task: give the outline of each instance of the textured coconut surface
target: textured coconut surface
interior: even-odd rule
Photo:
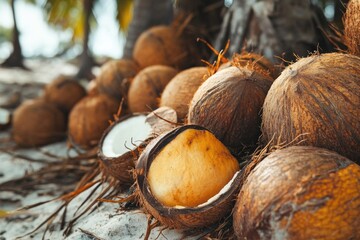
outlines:
[[[61,217],[56,218],[47,233],[44,239],[143,239],[146,233],[147,225],[147,216],[139,209],[120,211],[118,204],[110,203],[104,203],[90,214],[83,217],[74,225],[72,233],[65,238],[61,229]],[[20,91],[22,99],[34,98],[41,93],[43,86],[59,74],[71,74],[76,72],[76,68],[69,64],[57,60],[55,61],[31,61],[25,63],[33,71],[25,71],[18,69],[6,69],[0,68],[0,86],[1,94],[0,103],[5,103],[10,99],[2,93],[11,95]],[[37,149],[19,149],[14,152],[25,157],[19,157],[6,153],[6,140],[10,134],[9,130],[0,133],[0,185],[5,182],[19,178],[42,168],[45,163],[29,161],[23,158],[28,157],[32,159],[45,160],[45,162],[54,160],[45,156],[42,152],[47,151],[60,157],[67,155],[66,141],[53,144]],[[0,240],[10,240],[30,232],[34,229],[61,205],[61,201],[56,201],[4,218],[0,217]],[[65,188],[69,190],[74,189],[74,184],[67,185],[63,183],[58,185],[53,183],[45,184],[36,190],[22,189],[18,191],[6,191],[0,190],[0,216],[3,210],[10,211],[28,205],[55,198],[59,196],[59,189]],[[151,230],[150,239],[184,239],[184,233],[174,230],[164,230],[161,226]],[[82,202],[92,189],[88,190],[73,200],[67,209],[67,219],[69,220]],[[45,225],[35,233],[21,239],[41,239],[45,230]],[[55,71],[49,71],[50,67]],[[18,189],[15,185],[13,190]]]

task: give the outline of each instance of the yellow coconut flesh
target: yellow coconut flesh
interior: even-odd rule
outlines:
[[[147,176],[151,192],[156,199],[165,206],[172,207],[195,207],[206,202],[220,191],[233,177],[239,169],[239,164],[226,147],[209,131],[203,130],[188,129],[182,132],[162,149],[153,160],[149,169]]]

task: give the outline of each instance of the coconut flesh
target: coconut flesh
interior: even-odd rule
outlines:
[[[150,143],[141,155],[137,165],[137,169],[141,174],[137,174],[137,182],[141,200],[147,211],[165,225],[176,228],[192,228],[210,225],[218,221],[231,211],[231,205],[233,193],[238,186],[239,164],[226,147],[210,132],[202,127],[194,125],[186,125],[161,136]]]
[[[138,115],[126,119],[114,125],[105,137],[102,144],[102,150],[103,154],[107,157],[118,157],[129,151],[133,150],[137,147],[149,137],[151,133],[152,129],[150,125],[146,121],[146,115]]]

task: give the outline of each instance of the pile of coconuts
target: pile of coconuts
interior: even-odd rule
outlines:
[[[156,26],[142,33],[135,45],[132,59],[112,60],[103,65],[99,74],[92,82],[91,90],[84,94],[79,101],[70,108],[56,98],[55,94],[50,94],[45,102],[26,103],[17,110],[28,109],[22,116],[29,116],[41,104],[53,104],[46,107],[46,118],[54,125],[51,134],[39,138],[39,142],[29,144],[18,134],[28,128],[23,124],[19,124],[21,113],[13,113],[13,137],[21,146],[43,144],[41,138],[54,139],[66,131],[72,144],[83,149],[98,147],[98,155],[107,173],[122,183],[124,187],[135,186],[134,192],[142,209],[166,227],[185,230],[198,229],[208,232],[221,226],[230,226],[230,236],[239,239],[360,239],[360,123],[360,58],[357,50],[360,38],[358,29],[359,1],[350,1],[345,18],[345,38],[349,48],[349,53],[312,54],[280,69],[259,54],[243,52],[236,54],[223,65],[214,64],[212,69],[202,66],[190,66],[186,44],[173,26]]]

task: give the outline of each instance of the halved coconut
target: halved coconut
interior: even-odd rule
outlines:
[[[137,160],[142,150],[152,138],[160,134],[173,128],[176,123],[177,118],[176,113],[173,109],[167,108],[160,108],[147,115],[147,113],[138,113],[125,116],[112,124],[104,133],[100,141],[98,155],[102,162],[106,172],[120,181],[123,186],[131,185],[134,181],[131,172],[134,168]]]
[[[236,159],[222,143],[209,131],[201,126],[187,125],[175,129],[153,140],[141,154],[136,167],[136,181],[140,199],[146,211],[163,224],[172,228],[187,229],[208,226],[216,223],[228,215],[231,211],[239,185],[240,179],[239,165]]]
[[[149,139],[152,133],[152,128],[150,124],[146,122],[146,114],[141,114],[139,113],[125,116],[112,124],[104,133],[100,141],[98,156],[102,161],[107,172],[125,185],[130,185],[134,182],[130,170],[134,169],[135,163],[140,152],[140,148],[144,147],[144,143]]]

